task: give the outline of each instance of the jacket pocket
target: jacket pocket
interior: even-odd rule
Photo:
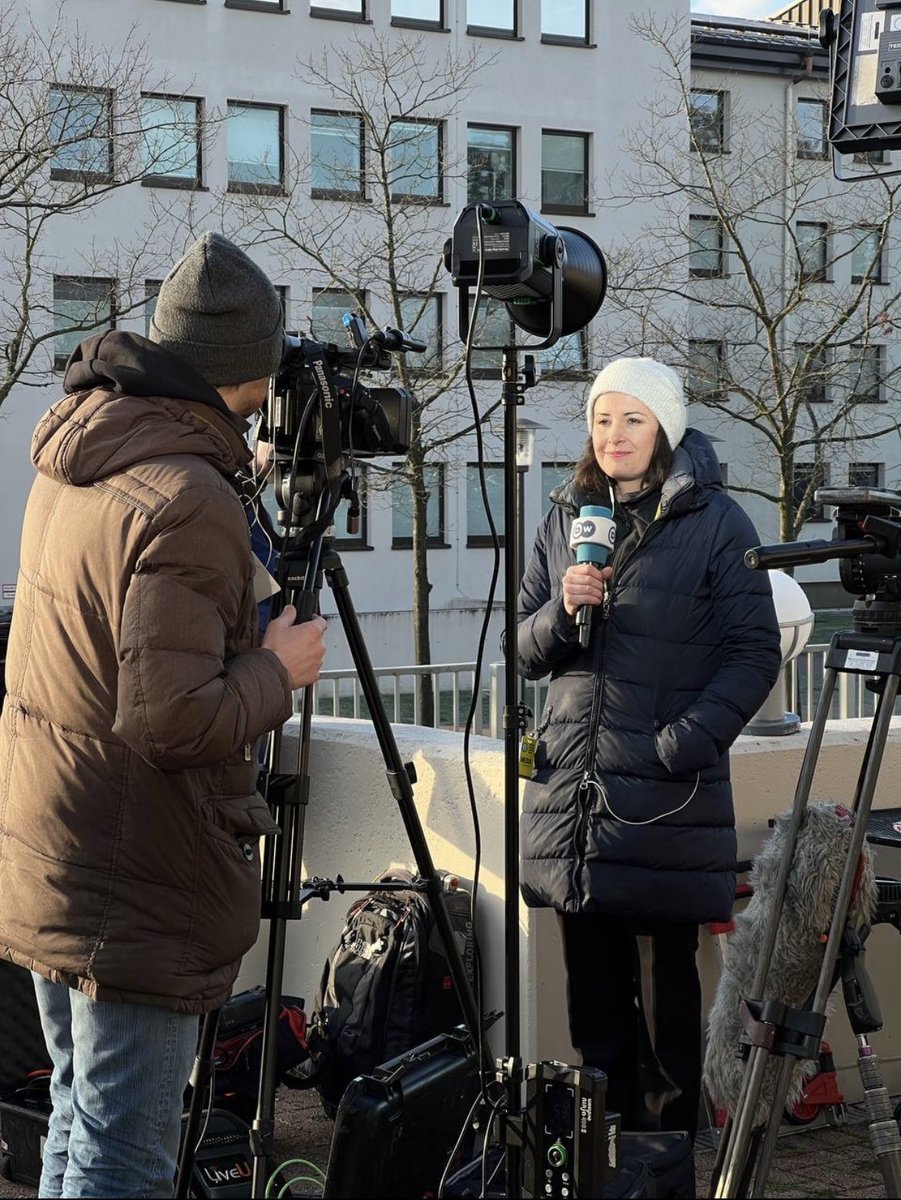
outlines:
[[[235,962],[254,944],[259,928],[261,897],[259,838],[279,830],[262,798],[259,794],[248,796],[220,796],[203,799],[199,807],[200,841],[195,884],[196,918],[187,964],[194,970],[217,971]]]
[[[279,832],[279,827],[273,819],[267,805],[258,792],[250,796],[227,796],[211,797],[201,801],[201,815],[205,831],[211,836],[240,848],[241,843]]]

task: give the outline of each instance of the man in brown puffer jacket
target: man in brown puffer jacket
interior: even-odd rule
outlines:
[[[162,284],[149,339],[116,330],[89,338],[73,353],[64,376],[67,395],[42,418],[32,439],[32,458],[38,473],[27,506],[6,668],[7,696],[0,725],[0,955],[33,970],[42,1023],[53,1065],[51,1122],[43,1158],[41,1196],[144,1197],[172,1195],[184,1090],[196,1049],[198,1014],[221,1006],[258,931],[260,900],[259,838],[278,829],[255,789],[258,739],[292,713],[292,691],[317,679],[324,653],[322,618],[295,627],[292,606],[271,622],[259,644],[249,527],[242,502],[241,475],[249,460],[246,418],[259,411],[284,349],[280,299],[264,273],[221,234],[207,233],[188,252]]]

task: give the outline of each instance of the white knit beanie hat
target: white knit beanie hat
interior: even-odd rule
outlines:
[[[589,434],[592,430],[594,405],[600,395],[610,392],[619,392],[633,396],[644,404],[656,418],[663,429],[672,450],[678,445],[685,433],[687,421],[685,393],[681,379],[671,367],[647,357],[622,357],[611,362],[596,376],[589,393],[586,412]]]

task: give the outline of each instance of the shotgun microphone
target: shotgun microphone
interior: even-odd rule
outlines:
[[[570,547],[576,549],[576,563],[588,562],[600,568],[604,566],[615,543],[615,525],[611,508],[586,504],[580,508],[579,517],[571,524]],[[577,609],[576,620],[580,647],[586,648],[589,642],[592,611],[592,605],[582,605]]]

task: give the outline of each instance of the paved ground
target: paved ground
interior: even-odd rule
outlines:
[[[870,1143],[862,1111],[851,1109],[846,1125],[805,1129],[780,1138],[766,1190],[767,1197],[840,1197],[847,1198],[884,1197],[886,1193]],[[302,1159],[326,1170],[333,1124],[323,1115],[316,1094],[292,1092],[282,1089],[278,1094],[276,1151],[278,1160]],[[708,1197],[713,1151],[700,1149],[697,1155],[698,1197]],[[37,1191],[20,1184],[0,1179],[0,1198],[34,1197]],[[314,1196],[319,1192],[312,1184],[298,1184],[291,1189],[295,1196]],[[314,1174],[307,1168],[296,1164],[289,1173]],[[373,1147],[365,1147],[363,1153],[372,1154]]]

